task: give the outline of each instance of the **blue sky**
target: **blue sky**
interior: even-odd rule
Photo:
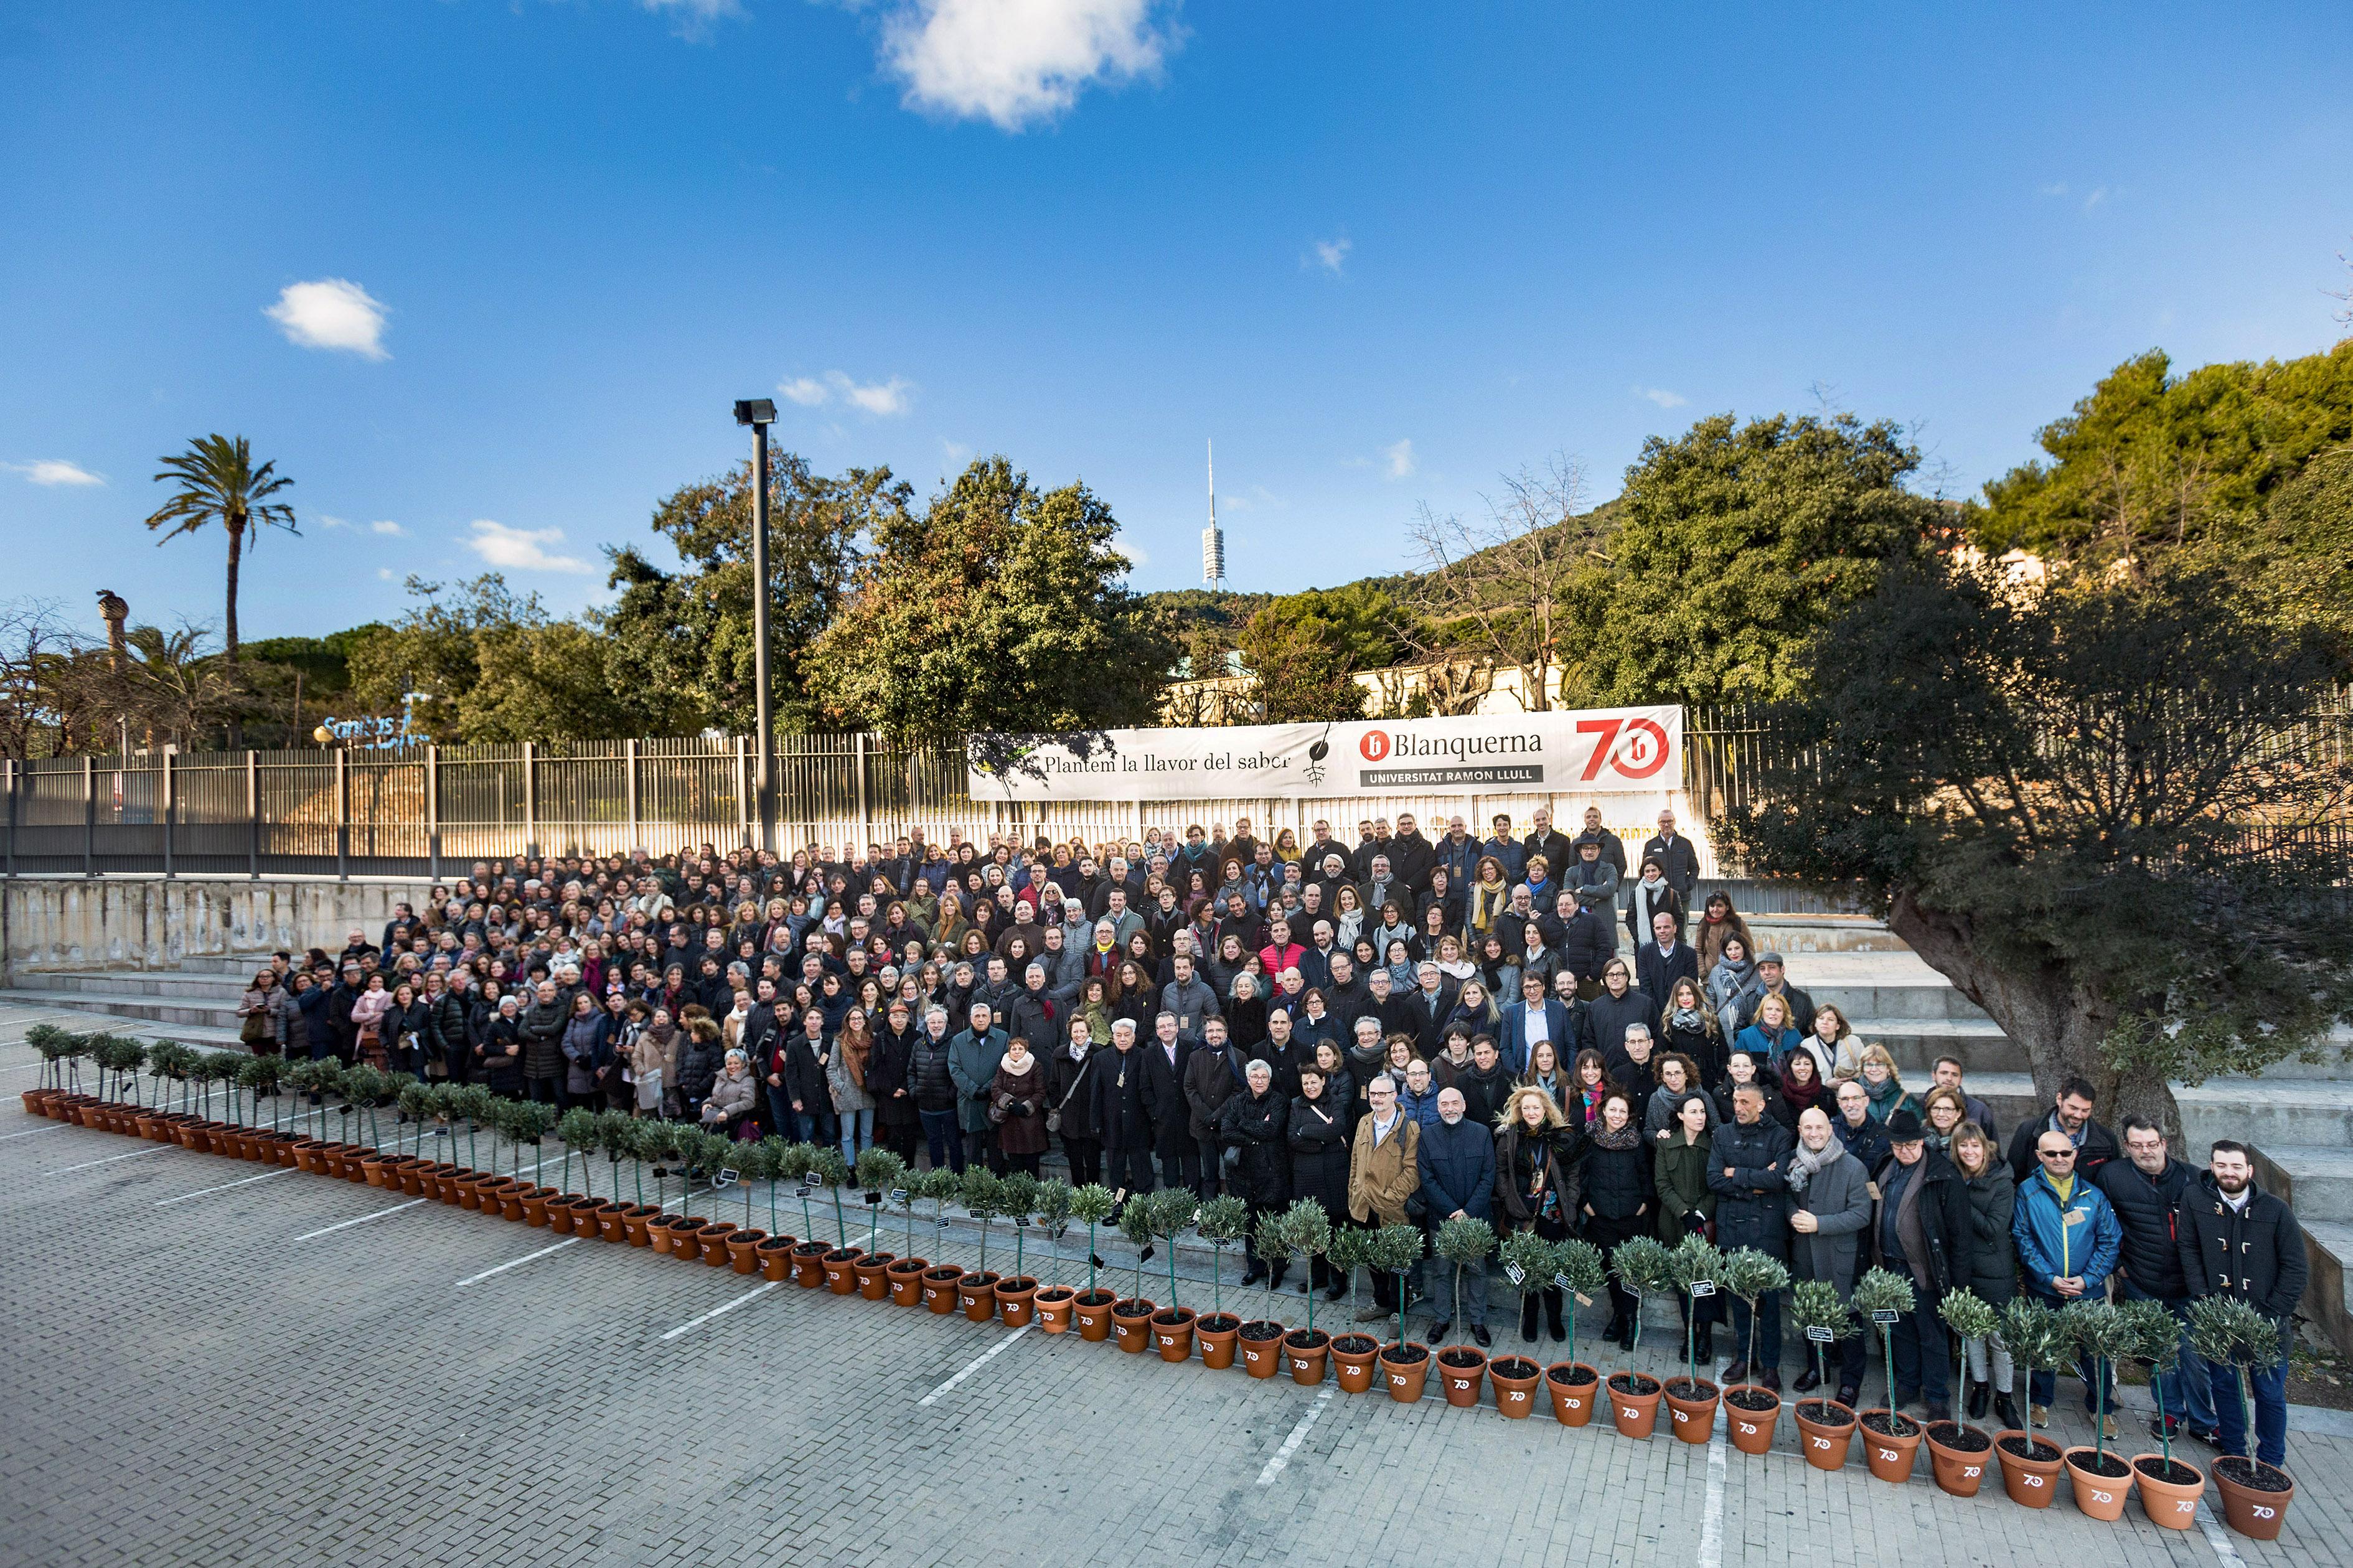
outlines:
[[[2353,212],[2353,10],[2335,5],[1857,7],[1153,4],[1148,0],[392,0],[353,5],[0,0],[0,517],[14,594],[54,597],[91,629],[95,588],[123,592],[140,620],[219,619],[217,542],[149,542],[156,458],[201,432],[243,432],[294,478],[305,537],[267,539],[245,580],[244,635],[322,632],[397,610],[407,573],[447,580],[496,564],[566,611],[602,596],[601,545],[642,540],[656,499],[741,457],[733,398],[779,395],[779,438],[827,470],[886,462],[927,491],[972,453],[1002,450],[1046,484],[1082,477],[1113,505],[1146,589],[1197,582],[1205,440],[1214,437],[1233,584],[1283,591],[1406,566],[1415,508],[1475,513],[1502,472],[1571,453],[1606,499],[1644,440],[1707,414],[1838,406],[1914,423],[1953,493],[2031,456],[2032,434],[2124,356],[2161,346],[2180,364],[2310,353],[2333,342]]]

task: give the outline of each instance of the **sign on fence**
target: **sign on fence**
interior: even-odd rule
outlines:
[[[976,801],[1272,798],[1418,793],[1546,793],[1568,788],[1595,794],[1679,788],[1682,781],[1683,709],[1666,706],[1408,720],[1185,729],[1111,730],[1077,737],[976,737],[967,752],[970,795]]]

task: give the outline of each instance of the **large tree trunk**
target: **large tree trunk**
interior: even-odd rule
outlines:
[[[237,604],[242,547],[242,529],[227,525],[227,596],[225,626],[225,667],[233,688],[237,679],[239,642],[237,620]],[[228,724],[227,744],[231,750],[243,749],[241,713],[233,710]]]
[[[2167,1082],[2142,1070],[2121,1076],[2104,1062],[2100,1047],[2117,1017],[2116,1005],[2101,994],[2091,978],[2057,961],[2031,966],[1990,958],[1978,952],[1971,918],[1925,905],[1910,889],[1900,889],[1891,902],[1887,924],[1922,960],[1951,980],[1955,987],[1990,1016],[2026,1053],[2039,1098],[2046,1106],[2054,1101],[2060,1082],[2072,1076],[2084,1077],[2098,1089],[2096,1118],[2112,1128],[2132,1113],[2149,1117],[2179,1148],[2181,1137],[2178,1105]]]

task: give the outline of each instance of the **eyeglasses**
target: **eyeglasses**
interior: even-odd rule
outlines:
[[[2047,1161],[2061,1161],[2071,1160],[2075,1157],[2075,1151],[2072,1150],[2055,1151],[2042,1150],[2038,1152],[2039,1158]]]

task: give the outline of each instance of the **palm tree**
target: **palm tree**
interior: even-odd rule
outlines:
[[[216,435],[192,439],[187,452],[162,458],[165,471],[153,476],[157,482],[177,482],[177,492],[144,521],[151,530],[172,524],[158,545],[181,533],[194,533],[209,522],[218,522],[227,535],[227,591],[224,664],[231,681],[235,680],[238,651],[237,597],[240,564],[248,532],[268,525],[299,533],[291,506],[268,499],[294,482],[274,473],[274,461],[253,467],[248,439]],[[241,745],[241,722],[231,720],[229,744]]]

